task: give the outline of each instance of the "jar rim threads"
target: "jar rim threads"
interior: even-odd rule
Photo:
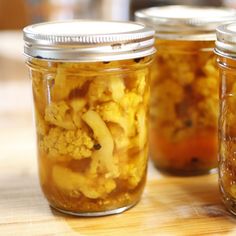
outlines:
[[[223,24],[217,27],[216,30],[216,36],[217,38],[216,43],[215,50],[214,50],[216,54],[222,56],[232,59],[236,59],[236,24],[235,22],[231,22],[229,23]]]

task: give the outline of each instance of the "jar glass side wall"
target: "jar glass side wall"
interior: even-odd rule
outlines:
[[[152,56],[132,60],[86,63],[52,62],[35,59],[28,61],[32,82],[35,110],[38,150],[39,171],[41,186],[46,197],[52,206],[63,211],[79,215],[103,215],[117,213],[117,209],[132,207],[139,200],[145,184],[147,164],[148,107],[150,87],[149,78],[149,66]]]
[[[217,166],[217,133],[219,81],[218,70],[216,64],[215,56],[213,52],[214,41],[184,41],[156,40],[157,54],[152,68],[151,83],[151,112],[150,147],[151,157],[154,163],[159,169],[172,173],[182,175],[188,175],[205,173]]]
[[[219,134],[219,179],[220,189],[226,206],[232,213],[236,214],[236,149],[236,89],[236,61],[219,56],[218,61],[220,69],[220,76],[221,80],[220,85],[220,105]]]

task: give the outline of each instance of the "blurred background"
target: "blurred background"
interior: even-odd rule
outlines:
[[[20,29],[26,25],[39,22],[51,20],[60,20],[76,18],[115,20],[133,20],[134,11],[139,9],[154,6],[177,4],[196,5],[220,6],[222,5],[234,7],[236,6],[236,0],[0,0],[0,30],[16,29]]]

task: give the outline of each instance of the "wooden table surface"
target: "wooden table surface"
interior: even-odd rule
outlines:
[[[227,213],[220,199],[217,183],[217,175],[211,175],[196,177],[176,177],[164,176],[157,172],[150,163],[148,179],[142,199],[135,207],[123,213],[118,215],[94,218],[79,218],[62,215],[50,209],[40,190],[38,182],[34,128],[31,107],[31,92],[29,80],[25,79],[18,80],[0,80],[0,202],[0,236],[15,235],[19,236],[44,235],[78,235],[85,236],[90,235],[103,236],[110,235],[114,236],[135,235],[236,235],[236,218]],[[1,63],[0,65],[0,76],[1,74]]]

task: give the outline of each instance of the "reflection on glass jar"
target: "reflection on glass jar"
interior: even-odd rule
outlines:
[[[236,48],[233,43],[236,38],[236,23],[232,24],[226,24],[221,26],[217,28],[217,39],[215,52],[218,54],[218,63],[220,70],[220,108],[219,131],[219,182],[223,200],[227,208],[234,214],[236,214],[236,124],[236,59],[235,61]]]
[[[202,8],[179,6],[152,8],[141,11],[136,14],[137,19],[149,25],[153,25],[156,30],[156,47],[158,52],[152,67],[151,80],[150,143],[150,154],[153,161],[157,168],[173,174],[182,175],[191,175],[207,173],[217,167],[217,131],[218,109],[218,85],[219,87],[218,71],[213,51],[216,25],[221,21],[231,17],[235,17],[235,12],[227,9]],[[173,11],[176,18],[171,18]],[[186,14],[186,19],[181,16]],[[218,17],[216,21],[216,14]]]
[[[125,60],[109,60],[100,55],[104,61],[98,60],[94,62],[77,61],[71,62],[63,60],[59,61],[33,58],[29,58],[27,62],[30,69],[34,99],[38,150],[38,157],[40,180],[42,189],[51,206],[63,212],[77,215],[92,216],[112,214],[121,212],[137,203],[141,196],[145,184],[147,165],[147,150],[148,146],[147,135],[147,123],[150,85],[149,80],[149,67],[154,49],[150,42],[151,51],[142,57],[136,57]],[[81,22],[75,22],[79,28]],[[139,25],[143,29],[150,33],[147,29]]]

